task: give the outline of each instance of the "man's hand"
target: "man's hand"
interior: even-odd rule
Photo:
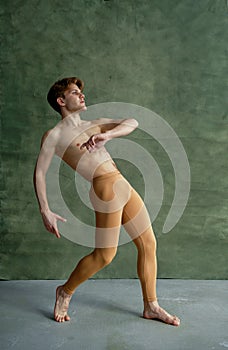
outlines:
[[[84,148],[85,148],[90,152],[91,152],[104,146],[105,144],[109,139],[108,134],[106,133],[101,133],[93,135],[88,139],[88,141],[82,144],[80,148],[81,150]]]
[[[57,220],[59,220],[63,222],[66,222],[66,219],[57,214],[52,212],[49,210],[48,210],[44,212],[41,212],[42,218],[45,226],[48,231],[56,235],[57,238],[60,238],[60,234],[58,230],[57,224]]]

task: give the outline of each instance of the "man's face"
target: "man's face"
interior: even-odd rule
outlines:
[[[65,107],[68,111],[72,113],[75,112],[83,111],[87,109],[86,107],[85,100],[85,95],[84,95],[76,84],[70,84],[68,88],[64,93],[65,98],[62,99],[65,105]]]

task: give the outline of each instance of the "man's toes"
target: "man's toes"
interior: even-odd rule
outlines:
[[[66,316],[61,316],[57,314],[58,315],[54,315],[54,318],[56,321],[61,323],[66,321],[70,321],[70,318],[68,314],[64,315]]]
[[[55,315],[55,319],[57,322],[61,322],[61,317],[59,315]]]
[[[65,317],[65,321],[70,321],[70,319],[69,315],[66,315]]]
[[[176,326],[179,326],[180,324],[180,319],[178,317],[174,316],[173,320],[173,324]]]

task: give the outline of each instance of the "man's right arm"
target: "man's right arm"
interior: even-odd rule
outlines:
[[[39,206],[40,211],[41,213],[46,211],[49,210],[49,209],[46,192],[46,174],[51,162],[55,152],[54,146],[48,145],[48,142],[44,143],[50,131],[47,131],[43,136],[41,142],[41,146],[39,155],[36,164],[34,172],[34,186]]]
[[[39,155],[36,164],[34,172],[34,185],[35,191],[39,205],[39,207],[45,227],[50,232],[54,234],[60,239],[60,236],[57,225],[57,220],[61,220],[61,221],[65,222],[66,220],[60,216],[52,212],[49,208],[47,197],[46,188],[46,174],[50,165],[52,159],[55,153],[55,146],[51,136],[47,137],[51,132],[49,131],[44,134],[41,143],[41,147]]]

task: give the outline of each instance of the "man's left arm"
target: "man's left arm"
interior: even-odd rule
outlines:
[[[91,136],[87,142],[83,143],[80,148],[82,149],[85,148],[90,152],[105,145],[106,142],[114,138],[115,138],[128,135],[136,129],[138,125],[138,123],[135,119],[131,118],[127,119],[118,120],[110,119],[100,119],[100,124],[99,124],[101,132],[102,133],[95,134]]]

